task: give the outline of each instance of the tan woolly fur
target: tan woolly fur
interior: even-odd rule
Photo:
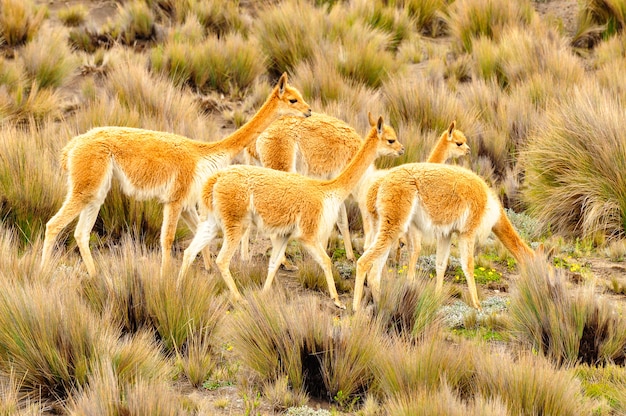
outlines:
[[[211,174],[228,166],[236,155],[240,152],[277,118],[284,115],[310,116],[311,110],[299,91],[288,84],[287,74],[284,73],[258,112],[243,126],[222,140],[214,142],[201,142],[171,133],[134,128],[109,126],[96,128],[73,138],[62,150],[61,165],[68,173],[68,191],[64,202],[59,211],[47,222],[42,255],[41,266],[45,266],[50,259],[56,237],[74,218],[79,217],[74,234],[79,250],[88,272],[92,276],[97,273],[89,247],[89,235],[114,178],[118,180],[124,193],[137,199],[157,198],[164,206],[160,242],[162,252],[161,275],[168,269],[170,264],[171,250],[178,221],[181,216],[192,231],[196,229],[199,219],[196,206],[204,183]],[[208,248],[205,254],[205,265],[209,258]]]
[[[452,233],[457,233],[462,269],[467,280],[472,306],[480,308],[474,277],[474,247],[476,240],[482,240],[492,231],[517,260],[521,262],[535,254],[519,236],[508,219],[500,202],[482,178],[469,170],[462,167],[429,163],[410,163],[391,169],[380,181],[375,202],[375,211],[378,215],[377,230],[372,243],[358,261],[353,303],[354,311],[359,309],[366,276],[375,301],[379,300],[382,269],[392,244],[402,232],[406,232],[412,225],[424,234],[437,239],[436,270],[437,278],[436,289],[441,292],[450,250]]]
[[[311,116],[305,119],[291,116],[282,117],[271,124],[256,140],[253,153],[250,146],[246,149],[250,159],[256,159],[259,165],[273,169],[289,172],[295,172],[318,179],[331,179],[335,177],[344,169],[363,143],[363,139],[356,130],[343,121],[329,115],[314,112]],[[353,249],[348,224],[346,206],[342,202],[337,224],[343,239],[347,258],[352,261],[356,260]],[[241,254],[244,260],[250,259],[248,246],[249,236],[249,229],[242,239]],[[371,165],[364,177],[376,168]],[[357,191],[362,187],[358,183],[353,190]]]
[[[432,163],[444,163],[448,160],[458,158],[469,154],[470,149],[467,143],[467,139],[463,132],[456,128],[456,121],[452,121],[449,127],[440,136],[428,157],[427,162]],[[377,215],[375,209],[375,203],[380,182],[388,170],[378,170],[375,175],[371,175],[368,182],[365,186],[367,190],[363,194],[359,200],[360,208],[363,218],[365,240],[364,247],[366,250],[372,242],[377,222]],[[413,225],[409,225],[404,238],[409,252],[409,258],[407,275],[407,279],[414,280],[416,276],[416,268],[421,248],[421,242],[422,238],[421,231]],[[399,247],[396,256],[396,260],[399,260]]]
[[[271,239],[272,248],[264,290],[268,292],[283,257],[287,243],[291,238],[299,241],[323,270],[330,295],[336,306],[343,308],[334,284],[331,261],[325,250],[328,239],[336,221],[340,206],[368,168],[378,156],[403,154],[405,148],[398,142],[395,131],[390,126],[384,125],[382,116],[376,121],[370,116],[371,130],[357,153],[343,171],[334,179],[320,180],[294,173],[247,165],[233,166],[210,177],[204,187],[201,202],[201,212],[207,217],[200,225],[190,245],[185,251],[179,277],[180,281],[199,252],[211,242],[221,227],[224,236],[222,246],[216,259],[216,263],[235,300],[242,299],[228,267],[246,229],[253,223]]]

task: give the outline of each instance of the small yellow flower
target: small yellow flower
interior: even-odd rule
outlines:
[[[405,270],[403,267],[402,269],[398,270],[398,274],[402,274]]]
[[[494,272],[490,271],[488,273],[489,276],[493,275],[493,273]]]
[[[460,278],[457,274],[455,277],[456,280],[460,280]]]
[[[485,271],[486,269],[483,267],[479,267],[480,272],[481,271]]]

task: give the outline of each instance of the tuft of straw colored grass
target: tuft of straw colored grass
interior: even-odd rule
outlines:
[[[467,52],[472,52],[474,40],[482,36],[492,39],[498,40],[503,30],[512,26],[529,26],[535,15],[530,1],[510,2],[506,0],[462,0],[452,3],[447,20],[451,35],[458,47]]]
[[[0,41],[11,47],[19,46],[28,42],[35,37],[41,26],[48,10],[44,7],[36,7],[32,0],[0,0],[0,10],[3,10],[0,14]]]
[[[562,270],[551,268],[542,257],[521,265],[521,274],[511,298],[510,309],[513,334],[520,341],[560,365],[570,365],[580,362],[594,365],[614,362],[623,363],[626,359],[626,319],[614,313],[610,304],[595,298],[593,292],[577,292],[574,296],[570,296],[565,287],[565,277]]]
[[[293,72],[299,62],[310,60],[313,55],[316,45],[320,44],[327,26],[323,10],[317,8],[308,1],[300,0],[289,0],[281,3],[281,7],[270,7],[260,11],[251,33],[256,36],[263,51],[268,58],[269,65],[268,69],[271,75],[276,76],[285,71]]]
[[[620,101],[597,89],[596,84],[590,83],[576,89],[570,98],[565,98],[547,115],[547,122],[542,124],[530,139],[527,147],[522,153],[522,162],[526,170],[526,188],[523,194],[524,201],[528,204],[529,214],[559,233],[588,237],[600,233],[612,238],[623,236],[626,231],[626,184],[621,173],[626,169],[626,148],[624,144],[622,123],[623,113]]]
[[[32,79],[41,88],[58,88],[68,83],[71,76],[78,68],[78,61],[75,56],[71,52],[67,44],[65,33],[60,31],[42,30],[34,40],[30,42],[23,48],[21,56],[28,79]]]
[[[509,414],[552,414],[569,415],[592,414],[595,406],[594,402],[585,398],[580,383],[570,371],[556,369],[546,359],[528,354],[523,354],[514,361],[509,357],[498,353],[490,355],[479,354],[475,356],[476,363],[475,389],[484,397],[499,397],[501,402],[505,404]]]
[[[209,280],[201,276],[191,276],[180,281],[180,288],[176,288],[176,279],[169,277],[161,279],[154,276],[144,282],[145,292],[145,300],[153,325],[161,340],[165,351],[184,350],[194,335],[198,336],[202,332],[213,333],[223,318],[226,310],[226,300],[217,294],[215,288],[215,280]]]
[[[251,369],[264,384],[285,377],[294,392],[305,392],[312,397],[335,400],[340,406],[348,407],[362,400],[374,381],[370,366],[375,353],[381,348],[380,326],[371,322],[366,316],[356,316],[348,320],[334,319],[321,308],[317,300],[312,297],[304,297],[292,302],[287,302],[283,292],[271,293],[272,302],[268,302],[268,295],[246,296],[246,304],[233,316],[228,329],[234,350],[238,353],[245,367]]]
[[[408,344],[403,341],[393,341],[379,352],[373,363],[373,370],[375,374],[379,391],[388,400],[401,397],[410,397],[425,389],[429,390],[438,389],[446,382],[454,391],[467,391],[474,371],[471,357],[475,352],[466,345],[454,346],[437,337],[431,336],[426,338],[418,344]]]
[[[0,216],[7,225],[17,232],[18,246],[23,247],[27,244],[32,244],[43,232],[43,227],[61,204],[63,199],[64,179],[58,172],[56,166],[57,150],[59,146],[57,135],[62,134],[62,129],[51,124],[40,128],[33,126],[29,130],[20,129],[6,122],[0,129],[3,139],[0,143],[0,199]]]
[[[185,415],[181,403],[181,397],[168,385],[160,381],[139,380],[133,383],[129,383],[119,380],[111,367],[105,367],[91,374],[89,385],[72,396],[65,407],[68,415],[119,415],[123,414],[134,415]]]
[[[76,5],[68,6],[58,11],[57,16],[62,21],[65,26],[71,27],[75,27],[79,26],[85,22],[87,18],[88,12],[87,8],[81,4]]]
[[[490,399],[486,399],[480,396],[467,403],[445,383],[437,389],[420,389],[416,392],[410,395],[401,395],[393,397],[385,403],[385,407],[389,414],[406,416],[415,415],[441,415],[452,416],[473,415],[478,416],[499,415],[508,414],[506,407],[499,398],[498,395]]]
[[[417,275],[416,282],[408,282],[400,275],[395,279],[388,279],[383,286],[377,313],[383,324],[390,332],[411,339],[419,339],[430,330],[436,331],[441,329],[441,318],[438,313],[445,300],[445,296],[436,293],[433,285],[429,283],[425,272],[422,276]]]
[[[248,26],[243,17],[239,0],[231,1],[211,0],[201,1],[193,2],[190,7],[190,11],[198,20],[207,31],[215,34],[220,37],[228,33],[236,32],[246,34],[249,30]]]
[[[382,87],[384,100],[392,125],[398,125],[405,123],[415,123],[421,132],[427,132],[431,131],[438,136],[447,129],[452,121],[456,120],[458,127],[470,138],[476,134],[475,110],[464,108],[456,96],[449,91],[441,82],[430,83],[427,79],[404,76],[398,76],[389,79]],[[404,144],[410,143],[410,140],[404,140]]]
[[[21,382],[22,390],[38,394],[42,399],[60,399],[68,397],[75,388],[86,385],[95,360],[99,355],[102,341],[109,336],[108,327],[93,314],[76,294],[69,282],[58,282],[53,286],[42,284],[22,284],[6,280],[2,283],[5,289],[0,295],[0,371],[6,374],[12,371]]]
[[[273,381],[267,381],[264,385],[263,392],[264,396],[269,402],[272,407],[275,411],[284,411],[290,408],[305,406],[308,402],[308,396],[302,391],[294,391],[289,387],[288,378],[286,377],[282,377]]]
[[[626,4],[621,0],[585,0],[579,5],[577,18],[578,24],[576,38],[594,28],[599,28],[599,35],[598,40],[612,36],[618,33],[622,33],[626,27]]]
[[[154,14],[146,2],[138,0],[134,0],[130,2],[118,5],[117,27],[118,35],[123,43],[127,45],[131,45],[138,41],[146,41],[154,39],[156,35],[156,19]]]

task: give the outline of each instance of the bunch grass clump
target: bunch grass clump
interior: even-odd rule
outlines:
[[[79,26],[85,22],[87,18],[88,12],[87,8],[81,4],[76,5],[68,6],[63,9],[59,10],[57,14],[58,18],[62,21],[65,26],[71,27],[75,27]]]
[[[474,40],[481,37],[498,40],[505,29],[514,26],[528,26],[534,18],[534,12],[530,1],[511,2],[504,0],[464,0],[454,2],[450,7],[448,21],[451,36],[461,49],[467,52],[472,52]]]
[[[526,169],[526,188],[522,195],[529,208],[529,214],[554,231],[566,235],[576,235],[584,238],[599,233],[611,238],[623,236],[626,231],[626,184],[621,173],[626,169],[626,153],[622,125],[623,111],[619,99],[612,98],[602,91],[598,91],[593,83],[575,91],[571,98],[563,99],[549,114],[547,120],[529,140],[528,146],[522,153],[522,162]]]
[[[32,0],[0,0],[0,9],[3,13],[0,13],[0,41],[11,47],[19,46],[28,42],[34,38],[41,27],[46,15],[47,11],[46,7],[37,7]]]
[[[383,325],[392,333],[410,339],[421,339],[427,331],[441,329],[441,318],[438,312],[445,300],[445,295],[436,293],[433,285],[427,284],[429,280],[424,272],[423,275],[417,277],[415,282],[409,282],[402,278],[387,280],[382,288],[381,299],[377,306],[377,314]]]
[[[553,364],[542,358],[527,354],[523,354],[514,361],[508,357],[501,354],[492,355],[478,355],[474,358],[480,363],[476,365],[476,388],[482,397],[498,397],[506,406],[508,414],[554,414],[567,415],[592,414],[595,409],[594,402],[584,397],[583,390],[579,381],[570,371],[554,368]]]
[[[52,125],[40,128],[35,126],[28,130],[20,129],[8,123],[0,127],[3,139],[0,144],[0,216],[6,225],[17,233],[19,247],[23,247],[36,241],[43,233],[44,225],[62,203],[62,191],[65,186],[63,177],[57,173],[56,158],[59,144],[56,138],[63,132]]]
[[[579,363],[585,363],[591,365],[600,365],[610,363],[624,363],[626,359],[626,320],[612,312],[610,304],[597,300],[592,292],[581,292],[572,297],[568,293],[565,286],[565,277],[562,270],[549,267],[539,258],[522,266],[521,276],[517,283],[510,305],[513,334],[519,341],[537,351],[559,365],[573,365]]]
[[[219,92],[236,96],[240,95],[248,90],[256,79],[265,72],[264,62],[265,58],[256,44],[236,33],[223,35],[219,38],[215,35],[210,35],[204,39],[186,40],[171,39],[162,49],[156,49],[152,52],[151,65],[154,70],[165,73],[178,85],[189,85],[198,92],[205,93],[214,90]]]
[[[316,300],[310,297],[302,298],[296,302],[287,302],[283,293],[272,293],[272,302],[268,302],[266,295],[250,295],[246,297],[247,303],[232,319],[229,332],[234,349],[238,352],[245,367],[252,370],[262,384],[284,378],[295,394],[305,393],[312,397],[336,402],[344,408],[353,406],[362,399],[373,383],[371,363],[375,353],[380,347],[380,326],[372,324],[365,316],[357,316],[346,321],[334,319],[323,311]]]
[[[35,39],[24,47],[21,55],[24,68],[27,79],[31,80],[37,84],[39,88],[58,88],[68,83],[71,76],[78,70],[78,60],[67,45],[66,34],[61,31],[42,30]]]
[[[308,1],[298,0],[291,0],[281,3],[281,7],[269,7],[260,12],[252,32],[257,38],[262,50],[268,58],[268,70],[272,76],[277,76],[284,71],[293,72],[298,64],[303,61],[309,61],[312,57],[316,48],[321,42],[327,26],[323,10],[317,8]]]
[[[146,41],[153,40],[156,35],[156,18],[153,12],[145,1],[137,0],[119,5],[119,8],[116,25],[112,32],[126,45],[132,45],[139,41]]]
[[[98,320],[71,288],[73,286],[67,282],[52,287],[42,283],[26,284],[3,279],[3,285],[6,289],[0,295],[0,370],[6,374],[13,373],[21,382],[21,388],[47,399],[67,398],[74,389],[86,385],[90,373],[100,352],[101,342],[109,336],[106,324]]]

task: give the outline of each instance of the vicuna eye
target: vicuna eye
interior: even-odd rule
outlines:
[[[292,104],[294,104],[299,100],[295,99],[291,99],[288,101]]]
[[[459,145],[459,147],[462,146],[463,143],[456,143],[458,147]]]
[[[388,144],[393,144],[395,141],[396,140],[388,140]]]

